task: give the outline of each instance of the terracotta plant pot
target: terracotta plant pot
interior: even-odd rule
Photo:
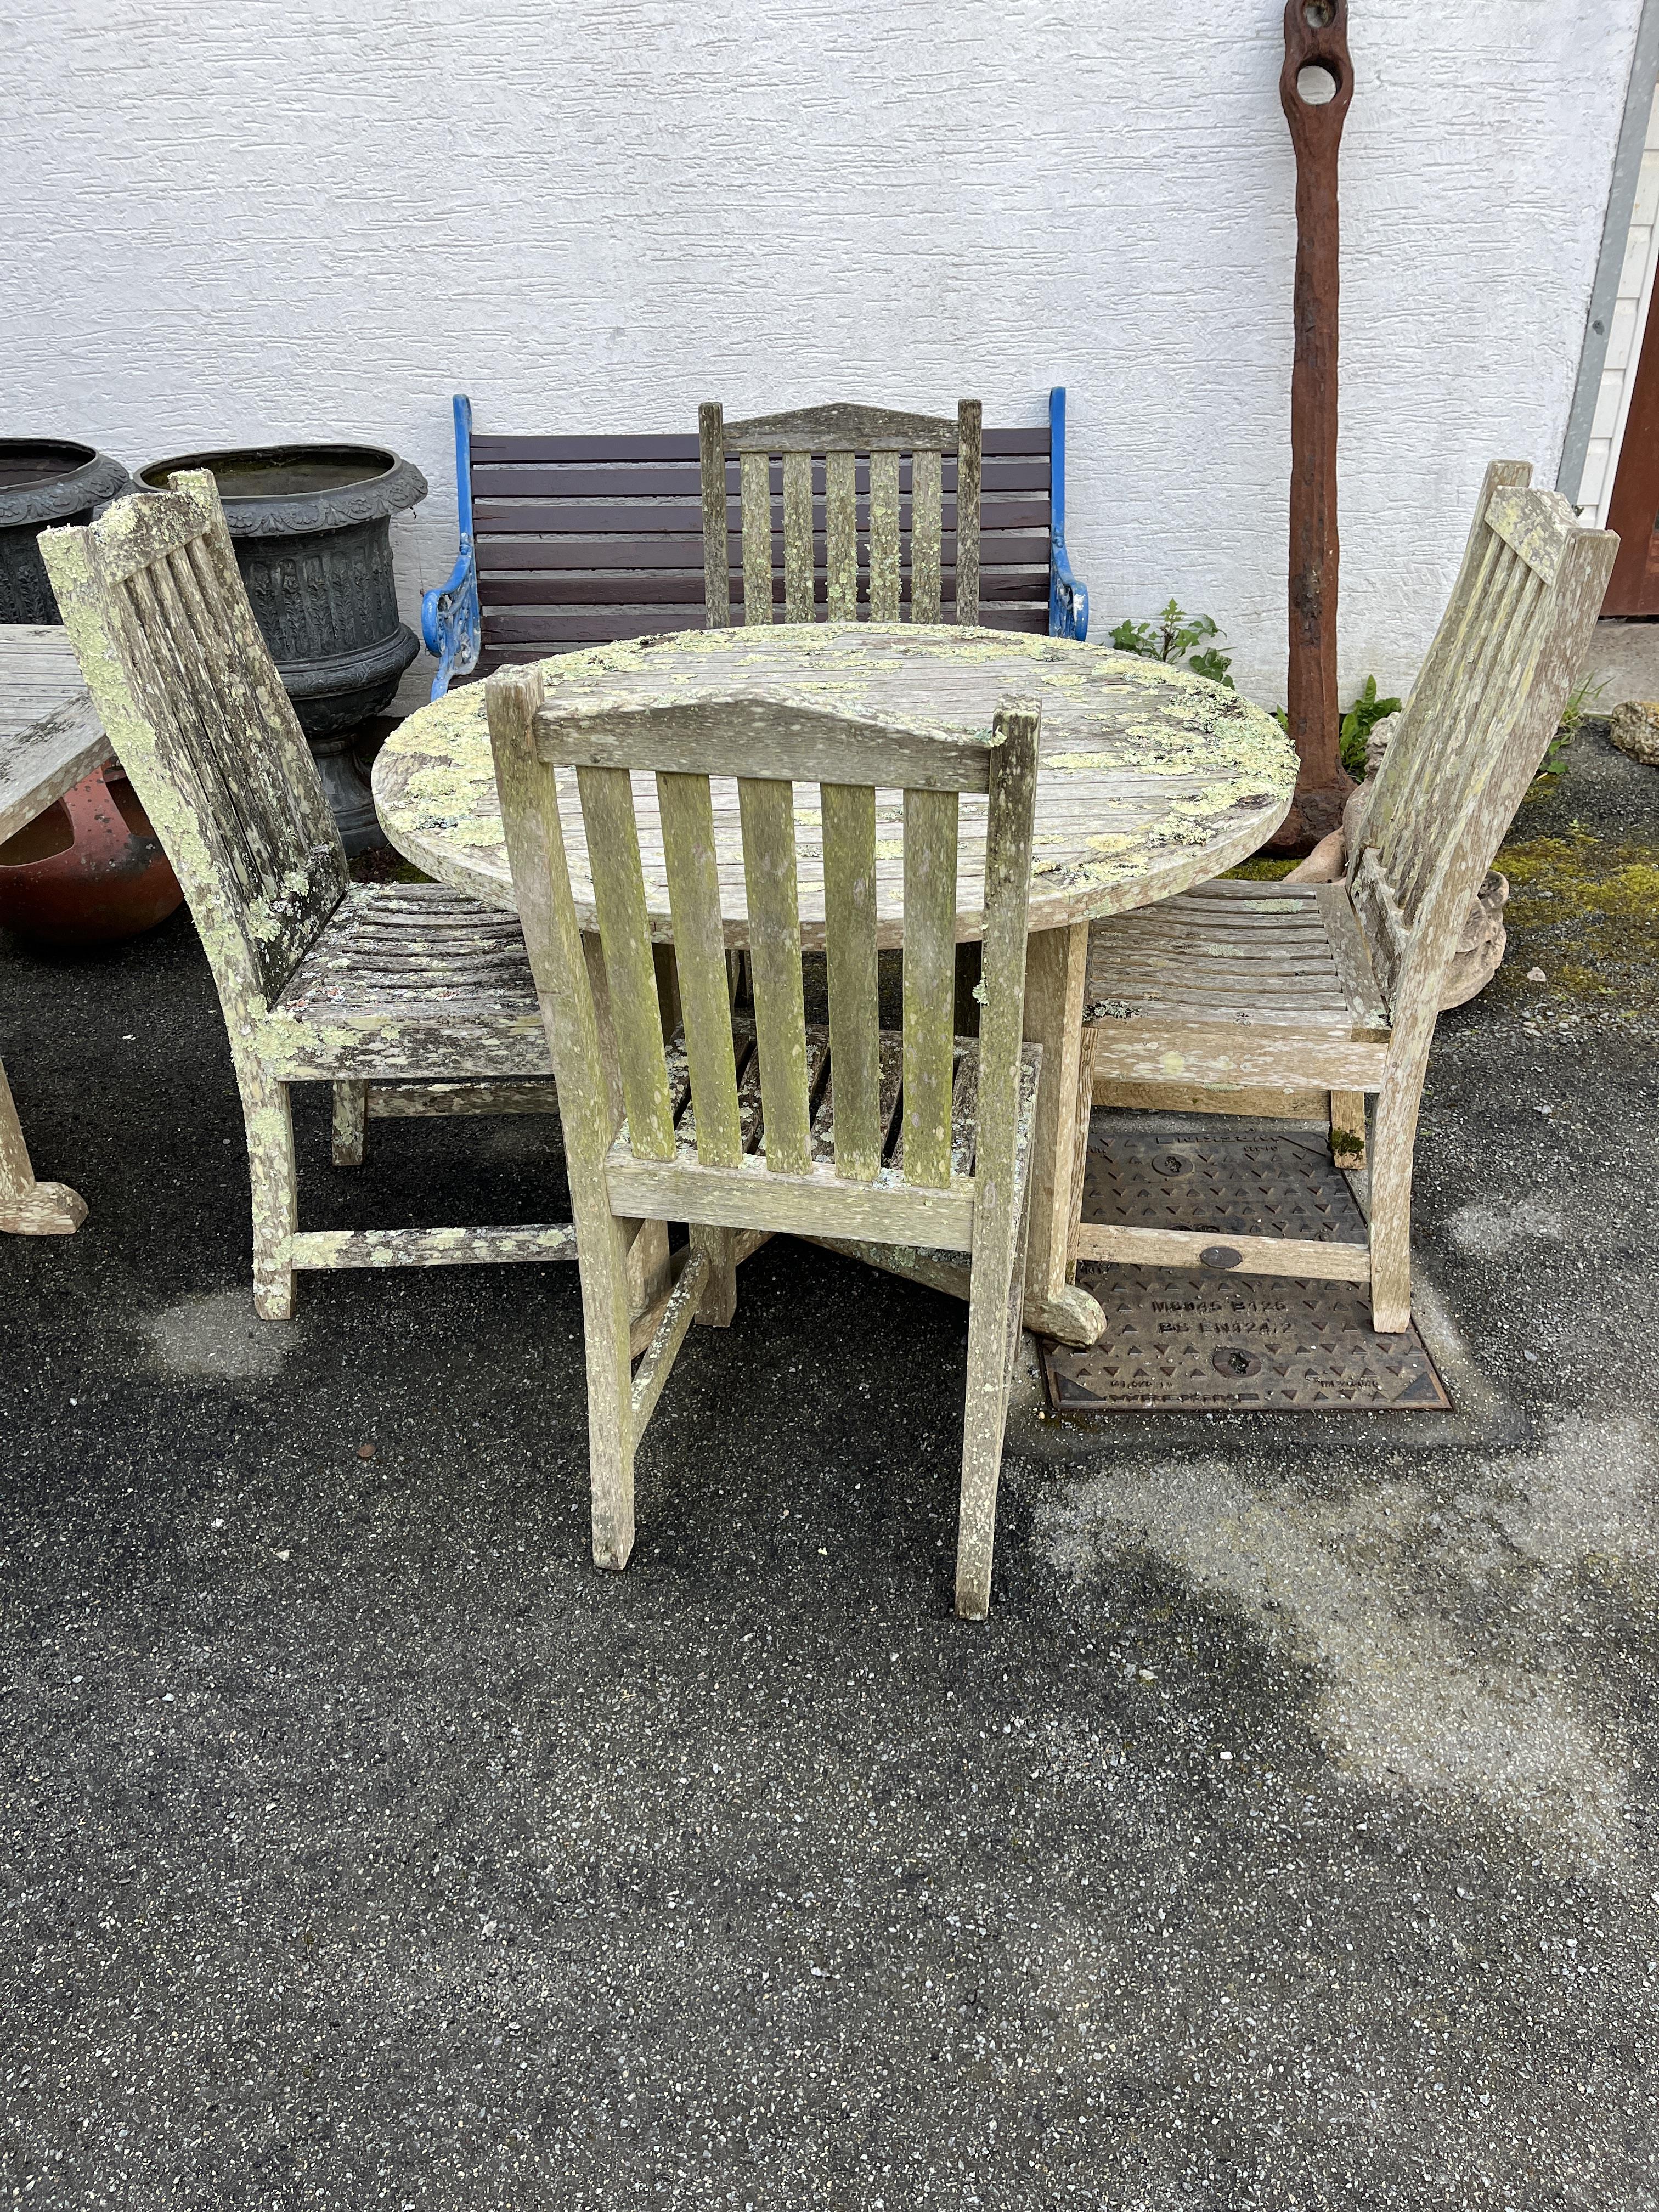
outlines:
[[[169,916],[183,901],[182,890],[131,785],[113,761],[94,772],[0,848],[0,924],[39,944],[67,946],[112,943],[150,930]]]

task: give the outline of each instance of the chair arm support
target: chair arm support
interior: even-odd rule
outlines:
[[[1086,638],[1089,621],[1089,601],[1087,587],[1072,571],[1062,533],[1055,532],[1051,535],[1049,635],[1084,641]]]
[[[1086,638],[1089,614],[1087,589],[1075,576],[1070,565],[1066,542],[1066,393],[1064,386],[1052,387],[1049,396],[1050,459],[1050,583],[1048,635],[1082,641]]]
[[[430,696],[434,703],[445,696],[453,675],[468,673],[477,665],[482,642],[482,626],[473,520],[471,473],[471,409],[469,398],[458,392],[452,401],[455,446],[459,556],[447,584],[422,596],[421,628],[427,647],[440,659]]]
[[[481,615],[475,551],[470,534],[463,537],[459,559],[446,584],[424,594],[422,603],[422,629],[425,645],[440,659],[430,696],[434,702],[445,696],[453,675],[468,673],[477,665],[481,645]]]

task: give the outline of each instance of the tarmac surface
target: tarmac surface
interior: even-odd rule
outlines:
[[[0,2203],[83,2208],[1646,2208],[1659,2204],[1658,1388],[1655,1357],[1659,782],[1589,731],[1517,824],[1510,959],[1486,994],[1442,1023],[1419,1151],[1419,1307],[1459,1402],[1453,1414],[1112,1417],[1087,1430],[1048,1421],[1030,1387],[1010,1431],[992,1619],[968,1626],[949,1612],[965,1316],[947,1300],[782,1240],[745,1266],[734,1328],[693,1332],[641,1452],[636,1555],[619,1577],[589,1564],[578,1281],[568,1267],[307,1276],[294,1324],[252,1318],[240,1125],[212,988],[187,918],[97,957],[0,949],[0,1041],[39,1172],[76,1185],[92,1213],[72,1240],[1,1240]],[[557,1130],[545,1121],[372,1124],[366,1170],[332,1171],[320,1090],[300,1109],[307,1224],[562,1218]]]

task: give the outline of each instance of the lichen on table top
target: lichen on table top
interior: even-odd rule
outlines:
[[[1190,672],[1097,647],[990,629],[852,623],[735,628],[612,643],[543,663],[547,703],[592,708],[778,692],[869,720],[895,719],[953,738],[989,737],[997,705],[1010,696],[1041,698],[1042,744],[1031,893],[1033,930],[1146,904],[1219,872],[1257,849],[1284,817],[1294,785],[1297,759],[1285,733],[1265,710]],[[510,908],[512,893],[481,684],[471,684],[410,716],[388,740],[374,768],[375,805],[392,843],[437,878]],[[878,908],[884,942],[902,939],[902,798],[884,790],[878,799]],[[732,942],[743,942],[745,918],[735,786],[715,780],[716,854]],[[796,812],[804,939],[822,935],[821,854],[816,790],[798,785]],[[978,934],[984,842],[984,799],[962,801],[958,934]],[[636,775],[635,797],[653,931],[670,935],[653,779]],[[561,778],[568,847],[579,912],[591,918],[591,893],[574,776]]]

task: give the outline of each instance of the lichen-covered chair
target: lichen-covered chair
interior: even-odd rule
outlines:
[[[634,1452],[691,1322],[731,1321],[738,1259],[771,1232],[924,1246],[970,1255],[968,1367],[957,1566],[957,1612],[982,1618],[989,1604],[994,1515],[1010,1378],[1019,1328],[1032,1117],[1042,1053],[1021,1041],[1039,718],[1035,703],[1005,702],[988,743],[932,727],[836,715],[805,688],[746,700],[735,728],[732,699],[678,696],[569,708],[544,706],[539,668],[498,670],[488,681],[488,714],[514,884],[558,1079],[582,1282],[595,1560],[620,1569],[634,1543]],[[963,792],[987,793],[981,1016],[977,1040],[957,1038],[950,951],[956,930],[958,800]],[[876,787],[905,793],[903,919],[908,962],[902,1033],[880,1030],[877,976]],[[691,1242],[651,1342],[633,1367],[627,1261],[641,1222],[688,1222]],[[667,1044],[646,903],[637,809],[653,773],[677,957],[681,1030]],[[827,1028],[809,1029],[804,1009],[800,881],[820,870],[829,1000]],[[709,779],[736,775],[742,821],[742,887],[723,879],[716,863]],[[754,1014],[733,1020],[725,969],[727,925],[741,923],[753,960]],[[573,796],[580,808],[592,907],[578,908],[562,816]],[[818,787],[822,857],[796,838],[797,785]],[[595,984],[602,976],[620,1073],[620,1101],[610,1091]],[[556,778],[574,769],[576,790],[562,805]]]
[[[297,1268],[574,1258],[575,1234],[569,1224],[315,1232],[300,1231],[289,1087],[298,1081],[334,1085],[334,1161],[359,1164],[368,1114],[553,1109],[551,1067],[520,928],[514,919],[437,884],[356,885],[312,757],[244,593],[211,474],[192,471],[174,477],[170,491],[118,502],[93,526],[46,532],[40,541],[69,633],[108,736],[183,884],[220,996],[245,1117],[252,1185],[254,1305],[268,1319],[292,1314]]]
[[[1313,1242],[1078,1221],[1072,1246],[1075,1259],[1369,1282],[1376,1330],[1401,1332],[1411,1322],[1410,1209],[1415,1131],[1431,1043],[1472,903],[1547,748],[1588,647],[1619,540],[1582,526],[1560,494],[1531,488],[1528,464],[1498,461],[1489,466],[1456,585],[1356,830],[1345,880],[1326,884],[1218,880],[1156,905],[1091,927],[1085,1023],[1097,1100],[1244,1115],[1300,1113],[1328,1097],[1334,1160],[1352,1173],[1369,1224],[1366,1242]]]

